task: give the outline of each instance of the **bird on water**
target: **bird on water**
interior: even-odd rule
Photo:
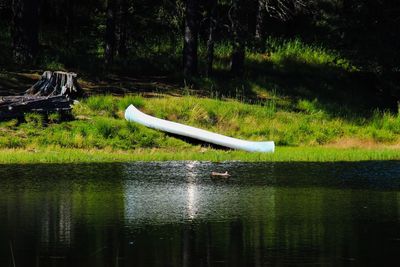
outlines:
[[[226,171],[224,173],[216,172],[211,172],[211,176],[218,177],[216,176],[220,177],[224,177],[227,178],[231,175]]]

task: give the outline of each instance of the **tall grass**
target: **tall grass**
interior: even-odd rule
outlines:
[[[179,122],[234,137],[258,141],[265,140],[274,140],[278,146],[317,146],[331,144],[340,144],[342,140],[352,140],[353,146],[361,147],[365,144],[374,144],[393,145],[400,142],[400,116],[386,112],[380,112],[376,111],[372,117],[354,121],[332,116],[323,110],[317,100],[299,100],[296,105],[296,111],[280,108],[270,101],[253,104],[242,103],[236,100],[221,100],[205,98],[198,98],[190,95],[181,97],[144,98],[138,95],[132,95],[121,98],[108,95],[91,97],[75,105],[73,110],[76,120],[56,123],[60,118],[49,116],[46,120],[43,116],[36,114],[28,114],[25,118],[25,122],[19,124],[16,120],[0,123],[0,148],[23,148],[57,146],[63,148],[127,150],[141,148],[161,148],[172,149],[193,147],[192,145],[181,140],[134,123],[127,123],[124,118],[124,111],[127,106],[132,103],[147,113],[157,117]]]
[[[131,104],[139,108],[143,106],[144,100],[140,95],[127,95],[122,98],[116,98],[110,95],[99,95],[95,96],[92,96],[88,98],[77,104],[74,108],[74,114],[79,115],[101,115],[113,117],[117,117],[121,114],[117,114],[127,108]]]
[[[225,151],[209,149],[205,151],[197,148],[193,149],[136,149],[133,153],[132,151],[100,150],[71,149],[54,146],[42,149],[29,151],[22,149],[2,149],[0,155],[0,164],[25,163],[77,163],[100,162],[118,162],[141,161],[191,160],[219,162],[224,161],[239,160],[249,162],[258,162],[262,161],[277,162],[301,161],[306,162],[362,161],[375,160],[400,160],[400,151],[393,149],[346,149],[324,148],[313,147],[307,148],[279,147],[274,154],[264,153],[251,153],[240,151]]]
[[[274,63],[281,66],[286,62],[290,61],[300,63],[311,65],[329,65],[336,66],[343,69],[348,70],[355,70],[355,67],[347,60],[341,56],[335,51],[327,49],[322,46],[314,44],[307,44],[303,42],[299,39],[285,40],[277,38],[269,38],[267,41],[267,46],[269,49],[271,54],[269,59]]]
[[[251,49],[247,49],[246,54],[248,65],[252,60],[259,63],[266,62],[282,67],[289,62],[294,62],[312,65],[329,65],[338,67],[349,71],[357,69],[351,64],[351,62],[342,56],[336,51],[328,49],[318,44],[308,44],[296,38],[294,39],[284,39],[273,37],[269,37],[266,41],[266,53],[258,53]],[[229,61],[232,50],[232,45],[227,42],[216,43],[214,54],[216,58],[214,64],[214,68],[217,70],[229,69]],[[205,57],[205,47],[200,50],[200,58]]]
[[[275,140],[278,145],[288,145],[292,146],[307,145],[322,145],[338,141],[343,138],[354,138],[360,140],[360,143],[367,141],[382,143],[394,143],[398,141],[400,136],[400,117],[387,112],[377,113],[370,119],[366,119],[362,122],[333,117],[324,110],[316,99],[312,101],[302,99],[297,102],[295,112],[277,107],[274,101],[259,102],[258,104],[248,104],[233,100],[201,99],[191,96],[173,97],[146,99],[140,98],[139,104],[144,111],[157,117],[180,122],[235,137],[256,140]],[[113,102],[118,103],[129,103],[129,98]],[[126,105],[120,105],[119,114],[122,114],[122,107]]]

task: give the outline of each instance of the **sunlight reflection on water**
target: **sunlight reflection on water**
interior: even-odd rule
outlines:
[[[152,266],[164,266],[166,262],[173,266],[180,266],[185,262],[193,266],[207,266],[203,260],[207,254],[209,266],[217,266],[223,261],[228,266],[244,266],[272,264],[279,262],[283,264],[318,264],[343,265],[353,259],[361,264],[389,262],[398,256],[400,233],[400,162],[322,163],[246,163],[234,162],[218,163],[188,161],[180,162],[105,164],[37,165],[0,165],[0,266],[10,266],[10,240],[20,265],[30,266],[35,262],[41,265],[54,265],[89,266],[112,266],[117,254],[121,265]],[[230,179],[209,177],[212,171],[230,171]]]

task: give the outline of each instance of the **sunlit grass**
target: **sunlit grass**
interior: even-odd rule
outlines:
[[[55,146],[65,149],[95,149],[128,150],[144,148],[173,149],[187,149],[193,146],[181,140],[151,129],[124,120],[124,109],[132,104],[149,114],[157,117],[179,122],[233,137],[257,141],[272,140],[279,146],[317,146],[333,144],[340,144],[341,140],[354,140],[354,146],[361,147],[365,144],[372,144],[392,146],[400,143],[400,115],[376,110],[372,117],[356,117],[338,116],[337,112],[330,110],[316,98],[289,98],[280,95],[279,86],[271,81],[271,69],[281,69],[277,72],[293,71],[297,74],[302,71],[298,64],[304,64],[310,66],[327,67],[348,71],[354,70],[351,64],[337,53],[317,45],[307,44],[297,39],[291,40],[282,40],[270,38],[267,42],[267,53],[247,52],[245,76],[240,78],[228,77],[219,81],[212,77],[199,79],[199,89],[209,89],[209,98],[200,98],[186,94],[182,97],[145,98],[136,94],[119,97],[108,95],[98,95],[89,97],[74,105],[73,114],[76,119],[71,121],[62,121],[58,115],[50,114],[47,118],[37,114],[27,114],[23,123],[13,121],[0,123],[0,148],[18,148],[25,149]],[[229,71],[229,60],[232,48],[229,43],[218,43],[215,48],[215,70]],[[155,44],[144,49],[143,53],[150,58],[152,54],[172,53],[171,58],[180,55],[180,46],[171,48],[167,43],[160,46]],[[245,97],[255,92],[258,98],[250,104]],[[204,59],[205,48],[200,48],[200,61]]]
[[[124,110],[131,103],[150,115],[190,125],[233,137],[256,141],[273,140],[279,146],[317,146],[333,144],[340,144],[342,140],[352,140],[352,146],[359,147],[372,144],[384,146],[392,146],[398,144],[400,140],[400,116],[386,112],[375,112],[371,118],[355,119],[347,119],[330,115],[320,108],[318,101],[299,100],[296,105],[296,111],[275,106],[268,101],[265,103],[249,104],[234,100],[221,100],[205,98],[199,98],[192,96],[152,98],[144,98],[138,95],[127,96],[122,98],[107,95],[90,97],[74,106],[73,113],[76,119],[71,121],[62,121],[52,113],[47,118],[38,114],[27,114],[23,123],[13,120],[0,123],[0,148],[41,148],[51,146],[57,146],[63,148],[128,150],[142,148],[188,149],[192,145],[162,132],[150,129],[135,123],[126,122],[124,118]]]
[[[311,65],[327,65],[336,66],[343,69],[348,70],[356,70],[349,61],[342,57],[335,51],[330,50],[323,47],[319,45],[311,44],[307,44],[303,42],[299,39],[288,40],[284,40],[273,38],[269,38],[267,41],[267,45],[271,51],[270,60],[274,63],[278,65],[283,65],[289,61]]]
[[[278,162],[289,162],[293,161],[316,162],[351,161],[384,160],[400,160],[400,151],[393,149],[341,149],[331,148],[279,147],[275,153],[251,153],[240,151],[223,151],[210,149],[206,150],[198,148],[186,149],[138,149],[125,151],[111,150],[95,150],[73,149],[53,147],[42,149],[33,149],[28,151],[23,149],[0,149],[0,164],[23,163],[77,163],[100,162],[118,162],[141,161],[192,160],[219,162],[237,160],[248,162],[257,162],[261,161]]]
[[[287,65],[292,63],[312,65],[312,66],[325,65],[334,66],[345,70],[352,71],[357,69],[348,60],[343,57],[336,51],[327,49],[320,45],[314,44],[308,44],[298,39],[284,39],[269,37],[266,42],[266,49],[265,53],[256,52],[251,49],[247,49],[246,54],[247,64],[251,64],[252,61],[259,63],[269,63],[279,67],[287,67]],[[225,42],[216,44],[215,51],[216,60],[214,67],[218,70],[229,68],[229,61],[232,51],[232,47],[230,43]]]

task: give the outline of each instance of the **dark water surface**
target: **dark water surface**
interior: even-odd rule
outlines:
[[[0,165],[0,266],[269,266],[273,265],[286,266],[310,265],[347,266],[398,266],[400,259],[400,162],[326,163],[232,163],[167,162],[161,163],[95,164],[69,165]],[[232,175],[230,179],[212,179],[209,175],[211,171],[226,171]]]

